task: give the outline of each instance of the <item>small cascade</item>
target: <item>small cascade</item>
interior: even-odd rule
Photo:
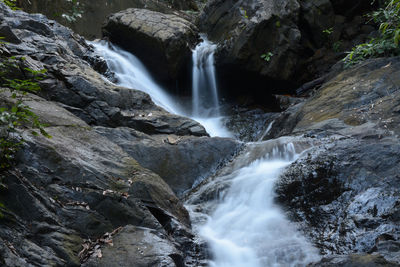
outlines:
[[[203,41],[197,45],[193,51],[192,58],[193,62],[192,81],[192,118],[203,125],[211,136],[228,137],[233,137],[233,134],[223,125],[223,118],[220,113],[220,108],[214,61],[214,55],[217,45],[212,43],[203,35],[202,36]]]
[[[206,222],[194,224],[194,228],[199,230],[200,235],[207,241],[213,256],[209,266],[216,267],[222,267],[295,266],[303,266],[318,259],[318,253],[285,217],[283,213],[274,203],[273,185],[283,168],[289,165],[297,156],[294,146],[291,142],[278,143],[282,141],[277,139],[265,142],[256,142],[247,144],[248,151],[237,157],[232,166],[226,173],[222,173],[208,184],[202,185],[203,190],[217,190],[217,194],[222,197],[203,204],[209,206],[199,218],[209,217]],[[232,136],[222,125],[218,97],[213,56],[216,46],[205,39],[193,52],[193,109],[190,116],[204,125],[211,136]],[[163,107],[170,112],[181,115],[188,115],[177,104],[153,79],[142,63],[133,55],[117,47],[105,42],[92,43],[95,48],[105,59],[110,69],[115,75],[118,85],[143,91],[149,94],[155,103]],[[272,126],[272,122],[263,135],[267,135]]]
[[[239,267],[284,266],[304,266],[319,259],[318,251],[297,231],[296,227],[287,220],[284,214],[274,202],[274,184],[282,170],[298,157],[293,143],[279,143],[283,140],[273,140],[265,142],[253,143],[243,155],[236,160],[237,163],[227,168],[232,170],[213,179],[208,188],[219,192],[217,199],[202,204],[210,210],[209,204],[216,208],[208,217],[205,223],[200,222],[200,226],[196,226],[200,234],[208,243],[212,257],[210,267]],[[210,195],[209,191],[205,194]]]
[[[114,73],[117,80],[117,85],[128,88],[136,89],[148,93],[154,102],[168,111],[175,114],[184,115],[184,113],[177,103],[154,81],[146,68],[137,57],[112,44],[105,41],[98,42],[90,42],[106,61],[108,66]]]
[[[258,140],[258,141],[262,141],[270,132],[275,121],[274,119],[273,121],[271,121],[266,129]]]
[[[190,112],[186,112],[165,90],[156,83],[146,68],[137,57],[110,43],[103,41],[91,43],[99,54],[105,59],[110,70],[114,73],[117,80],[116,84],[128,88],[136,89],[148,93],[154,102],[168,111],[175,114],[192,118],[202,124],[211,136],[230,137],[233,135],[222,125],[222,117],[219,116],[219,108],[214,66],[213,65],[213,52],[216,46],[208,42],[199,44],[206,50],[211,52],[207,53],[201,49],[204,52],[198,52],[194,51],[193,55],[197,53],[205,55],[200,65],[205,66],[210,64],[213,68],[201,68],[200,72],[204,74],[194,76],[199,82],[192,82],[197,86],[199,93],[201,88],[205,88],[200,84],[206,84],[203,86],[211,86],[210,96],[213,100],[211,106],[207,108],[205,104],[201,104],[200,100],[194,101],[198,107],[198,113],[203,115],[195,118]],[[200,93],[198,99],[202,98]]]
[[[203,42],[199,43],[194,50],[192,55],[193,65],[192,95],[192,103],[193,107],[192,116],[197,118],[200,117],[220,117],[219,102],[216,78],[214,62],[214,55],[217,45],[210,42],[202,35]]]

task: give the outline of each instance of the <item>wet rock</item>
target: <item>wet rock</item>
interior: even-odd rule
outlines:
[[[274,1],[255,1],[212,1],[206,6],[199,19],[198,23],[202,31],[206,32],[211,40],[223,44],[222,49],[218,52],[217,59],[218,65],[223,66],[233,64],[239,66],[244,70],[257,73],[278,80],[288,80],[293,74],[298,58],[295,54],[300,41],[301,35],[297,26],[298,14],[301,7],[296,0]],[[262,59],[261,54],[273,53],[268,63]]]
[[[53,138],[35,137],[28,132],[24,133],[25,144],[18,157],[18,165],[8,173],[4,173],[2,181],[7,189],[0,195],[0,200],[5,206],[4,217],[0,222],[0,237],[6,240],[9,235],[19,237],[9,241],[9,246],[16,250],[10,254],[4,247],[1,258],[12,265],[15,260],[11,254],[19,255],[21,260],[44,266],[52,262],[62,265],[78,266],[80,262],[78,255],[84,238],[95,239],[107,232],[111,232],[115,228],[129,224],[149,228],[160,233],[166,233],[176,237],[175,242],[176,250],[184,250],[193,245],[188,213],[166,183],[156,174],[142,167],[117,145],[98,134],[82,121],[55,103],[47,101],[37,96],[28,95],[26,103],[32,106],[32,110],[41,115],[41,120],[49,124],[46,130]],[[52,112],[48,112],[50,107]]]
[[[316,244],[323,254],[340,255],[326,257],[318,266],[332,266],[339,264],[355,266],[364,259],[366,265],[394,265],[399,264],[398,246],[399,240],[398,214],[400,201],[398,193],[400,152],[398,136],[399,132],[398,123],[400,118],[396,108],[399,104],[400,93],[398,84],[397,73],[399,69],[399,58],[386,58],[369,60],[350,69],[343,71],[325,83],[313,96],[301,103],[291,107],[281,114],[272,128],[271,134],[277,136],[290,134],[308,136],[321,143],[304,154],[285,171],[276,185],[277,200],[284,205],[289,217],[298,222],[301,228]],[[343,256],[343,255],[359,253],[369,254],[364,257],[358,258]]]
[[[314,241],[324,254],[371,253],[378,250],[379,243],[388,240],[398,242],[400,235],[396,215],[399,211],[400,202],[398,188],[399,178],[400,146],[397,138],[388,138],[380,140],[361,140],[343,137],[339,140],[333,140],[313,149],[304,155],[287,169],[277,183],[276,188],[278,201],[285,205],[291,218],[311,227],[306,230]],[[386,257],[383,248],[379,251],[388,261],[399,263],[396,257]],[[386,256],[390,254],[386,249]]]
[[[113,246],[107,245],[101,247],[101,256],[94,256],[86,263],[81,266],[87,267],[101,266],[110,267],[115,266],[128,267],[132,266],[136,267],[147,266],[175,266],[179,267],[184,266],[183,256],[174,246],[167,236],[150,229],[127,225],[118,234],[113,237]]]
[[[291,134],[306,134],[312,136],[328,136],[337,134],[347,136],[356,136],[361,139],[377,139],[387,136],[392,136],[400,134],[398,108],[400,97],[398,74],[400,67],[400,57],[368,60],[350,69],[342,71],[322,85],[320,89],[311,97],[303,102],[290,107],[277,118],[271,130],[271,138]]]
[[[382,257],[378,255],[363,255],[353,254],[355,255],[341,256],[333,256],[324,258],[321,262],[315,263],[309,266],[341,266],[350,267],[367,266],[371,267],[380,266],[398,266],[394,264],[387,261]]]
[[[269,126],[270,124],[272,128],[273,120],[280,115],[277,113],[266,113],[259,109],[250,110],[238,108],[234,110],[234,113],[228,116],[224,120],[224,124],[234,135],[238,139],[245,142],[252,142],[256,141],[261,140],[267,136],[271,129]]]
[[[117,144],[126,151],[129,155],[135,159],[143,166],[160,175],[173,190],[176,194],[180,195],[211,174],[221,165],[225,162],[230,160],[241,145],[232,139],[202,137],[198,138],[158,135],[149,136],[128,128],[113,128],[95,127],[96,132],[107,137],[108,139]]]
[[[165,84],[176,86],[176,80],[180,72],[185,72],[185,68],[189,68],[191,64],[191,48],[193,48],[197,39],[197,29],[192,23],[178,16],[170,14],[165,14],[144,9],[128,9],[112,15],[108,18],[103,28],[103,35],[107,37],[113,42],[138,56],[153,73],[156,79]]]
[[[156,133],[203,136],[207,134],[204,128],[192,120],[168,113],[155,105],[147,94],[139,91],[115,86],[105,81],[103,77],[89,66],[88,62],[93,64],[104,73],[108,71],[104,70],[104,63],[93,51],[92,47],[86,43],[83,38],[75,34],[71,30],[56,23],[39,14],[30,15],[23,12],[11,12],[2,4],[2,25],[13,30],[16,37],[20,39],[22,43],[9,43],[5,45],[11,57],[23,55],[26,59],[22,62],[21,68],[14,74],[22,78],[30,74],[23,69],[27,67],[37,70],[47,68],[46,79],[41,82],[41,90],[40,95],[46,99],[62,103],[64,107],[91,125],[99,125],[113,127],[117,125],[131,127],[150,134]],[[152,116],[148,116],[151,112]]]

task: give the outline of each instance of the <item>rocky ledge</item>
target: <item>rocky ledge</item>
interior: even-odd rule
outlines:
[[[291,134],[310,137],[320,143],[307,151],[285,171],[276,185],[277,197],[278,202],[282,203],[291,219],[298,222],[302,230],[316,245],[325,257],[317,266],[397,266],[400,262],[400,232],[399,223],[400,201],[400,152],[399,129],[400,83],[399,77],[400,57],[369,60],[348,70],[344,70],[322,86],[313,96],[299,104],[292,106],[277,119],[270,134],[275,136]]]
[[[20,11],[12,11],[0,2],[0,30],[7,43],[1,46],[1,57],[24,57],[15,73],[15,77],[26,77],[25,66],[37,70],[47,68],[46,78],[40,83],[42,89],[38,95],[25,95],[24,100],[46,125],[46,130],[52,137],[34,136],[28,131],[20,132],[26,141],[18,155],[17,164],[7,172],[2,173],[2,186],[0,196],[2,218],[0,220],[0,264],[8,266],[85,266],[143,266],[166,265],[171,266],[198,265],[200,252],[192,233],[188,213],[176,195],[190,188],[196,180],[201,180],[203,174],[212,171],[233,155],[240,146],[235,140],[209,138],[203,127],[195,121],[169,113],[155,105],[147,94],[136,90],[115,86],[98,73],[109,74],[105,63],[81,37],[55,22],[41,15],[29,15]],[[8,105],[12,100],[5,90],[0,96],[1,105]],[[193,158],[187,157],[198,144],[203,151]],[[162,158],[162,154],[166,154],[161,170],[156,161]],[[183,175],[179,166],[192,170]],[[148,158],[158,154],[158,159]]]

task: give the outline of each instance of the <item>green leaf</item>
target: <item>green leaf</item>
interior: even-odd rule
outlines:
[[[398,29],[395,31],[394,38],[394,42],[396,46],[398,46],[400,37],[400,29]]]

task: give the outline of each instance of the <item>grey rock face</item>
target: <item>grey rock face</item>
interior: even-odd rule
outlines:
[[[336,263],[354,265],[359,261],[372,266],[392,266],[400,263],[400,258],[397,252],[400,242],[398,218],[400,198],[399,189],[400,143],[398,137],[399,132],[398,123],[400,118],[396,108],[399,104],[400,93],[397,79],[399,68],[399,58],[387,58],[370,60],[342,72],[326,83],[311,97],[302,103],[288,109],[274,125],[278,129],[285,129],[273,133],[279,135],[288,133],[312,137],[323,144],[313,148],[303,155],[286,170],[276,185],[277,200],[284,205],[290,218],[299,222],[302,228],[318,246],[323,254],[331,255],[315,266],[332,266]],[[348,254],[361,254],[347,257],[343,256]]]
[[[324,254],[375,253],[380,254],[389,261],[399,264],[400,260],[398,253],[392,253],[390,247],[394,248],[399,246],[400,229],[398,224],[399,202],[399,174],[400,150],[398,139],[366,140],[359,140],[351,138],[344,138],[317,148],[315,148],[293,164],[287,169],[277,184],[278,199],[288,207],[291,218],[309,225],[310,236]]]
[[[165,14],[144,9],[128,9],[112,15],[108,18],[103,29],[103,35],[107,37],[113,42],[138,56],[153,73],[156,79],[160,81],[164,84],[169,84],[174,83],[177,78],[179,73],[184,72],[191,62],[191,51],[197,39],[197,29],[192,23],[179,16],[171,14]]]
[[[113,237],[113,246],[105,245],[107,246],[102,247],[102,258],[93,257],[86,263],[82,266],[89,267],[101,266],[108,267],[123,267],[166,266],[185,266],[182,254],[177,250],[167,236],[150,229],[128,225],[123,228],[117,235]]]
[[[340,72],[328,81],[311,97],[305,101],[286,110],[276,121],[271,131],[274,137],[291,134],[304,134],[324,137],[334,134],[349,136],[356,136],[361,139],[378,139],[382,137],[399,135],[400,131],[399,127],[400,123],[399,110],[400,96],[399,87],[400,81],[396,78],[399,74],[400,64],[400,57],[368,60],[350,69]]]
[[[26,141],[18,156],[17,165],[2,174],[0,201],[5,207],[0,209],[4,216],[0,221],[0,263],[9,266],[79,266],[90,254],[87,250],[80,254],[84,245],[101,238],[106,233],[127,225],[144,228],[135,232],[136,240],[142,239],[143,244],[155,243],[156,251],[151,251],[149,255],[159,255],[157,259],[170,265],[182,266],[182,261],[190,260],[195,267],[199,251],[193,239],[188,213],[169,186],[159,175],[143,167],[121,147],[92,128],[96,126],[103,129],[124,127],[142,135],[144,140],[138,141],[143,149],[151,150],[153,146],[145,147],[145,140],[152,135],[162,135],[166,138],[186,138],[189,151],[198,142],[196,136],[207,136],[203,127],[190,119],[170,114],[153,103],[148,95],[139,91],[115,86],[107,82],[92,67],[107,73],[104,61],[96,55],[84,39],[57,23],[41,15],[29,15],[21,11],[13,12],[0,2],[0,21],[9,42],[1,47],[2,56],[21,56],[25,57],[14,77],[25,77],[30,74],[23,71],[24,66],[37,70],[47,68],[46,79],[40,82],[42,89],[39,96],[27,94],[23,100],[39,116],[52,138],[32,135],[28,130],[22,133]],[[222,146],[221,151],[231,151],[236,144],[232,141],[220,141],[208,138],[200,139],[204,149],[215,153],[214,146]],[[114,260],[125,261],[122,245],[117,254],[113,251],[107,254],[105,248],[103,260],[110,262]],[[2,92],[0,99],[1,105],[13,102],[9,94]],[[156,262],[151,256],[142,257],[140,262],[148,266]],[[203,165],[202,171],[210,171],[215,166],[208,163]],[[220,152],[214,158],[227,156]],[[184,177],[192,182],[194,177]],[[115,254],[122,256],[116,260]],[[158,166],[154,162],[149,166]],[[187,153],[182,149],[179,153]]]
[[[219,53],[218,60],[218,64],[223,65],[235,64],[248,71],[271,77],[276,80],[287,80],[292,76],[296,65],[298,57],[296,56],[297,48],[300,42],[301,34],[297,26],[298,18],[298,14],[300,10],[300,6],[296,0],[272,1],[260,1],[256,0],[248,1],[223,1],[218,0],[210,2],[201,15],[198,23],[203,31],[207,32],[210,40],[223,43],[222,49]],[[261,55],[269,52],[273,54],[269,63],[262,59]]]
[[[264,99],[260,103],[265,103],[272,98],[271,94],[286,94],[302,84],[312,81],[329,72],[330,67],[344,57],[344,52],[350,50],[353,46],[368,41],[375,28],[361,17],[369,9],[364,9],[365,5],[370,5],[361,1],[337,1],[323,0],[313,1],[305,0],[263,1],[259,0],[243,1],[228,1],[214,0],[209,2],[199,17],[197,23],[201,31],[207,33],[210,40],[220,43],[220,47],[216,54],[217,64],[217,70],[221,81],[221,88],[231,95],[247,96],[249,91],[257,99]],[[345,9],[349,6],[357,7],[353,10]]]
[[[75,266],[79,265],[78,253],[82,248],[83,239],[90,238],[94,240],[104,234],[118,227],[128,224],[147,227],[159,232],[177,236],[176,243],[171,249],[183,249],[191,244],[190,224],[188,213],[166,183],[157,175],[142,167],[118,146],[98,134],[82,121],[55,103],[49,102],[36,96],[28,95],[26,103],[32,104],[33,111],[41,115],[42,121],[51,124],[45,129],[53,138],[36,137],[24,132],[25,145],[18,158],[18,165],[12,170],[3,174],[3,182],[6,187],[0,198],[6,209],[1,223],[0,238],[8,240],[3,248],[2,257],[10,266],[24,261],[37,265],[47,266],[53,262],[57,264]],[[18,260],[11,257],[13,253],[20,256]],[[7,239],[9,235],[15,236],[13,240]]]
[[[139,91],[118,87],[106,82],[101,76],[89,66],[88,62],[104,71],[105,62],[97,56],[83,38],[75,34],[65,27],[38,14],[31,15],[21,12],[10,12],[3,6],[2,19],[2,25],[11,29],[12,34],[23,42],[18,44],[14,42],[7,44],[5,53],[16,56],[23,55],[26,59],[21,67],[21,71],[18,75],[25,77],[29,73],[24,73],[23,68],[28,67],[35,69],[47,69],[47,79],[41,82],[42,90],[40,94],[47,99],[62,103],[64,107],[91,125],[98,125],[114,127],[118,125],[132,127],[149,134],[158,133],[175,133],[179,135],[207,135],[203,127],[189,119],[170,114],[155,105],[147,94]],[[8,36],[6,41],[13,37]],[[153,116],[148,116],[151,112]]]
[[[182,195],[182,193],[190,189],[205,178],[212,174],[215,170],[233,157],[236,151],[240,148],[240,144],[232,139],[214,138],[198,138],[160,135],[152,136],[146,135],[129,128],[111,128],[95,127],[96,132],[107,137],[108,139],[117,144],[127,152],[132,157],[138,161],[142,166],[151,170],[161,176],[168,184],[177,195]]]

